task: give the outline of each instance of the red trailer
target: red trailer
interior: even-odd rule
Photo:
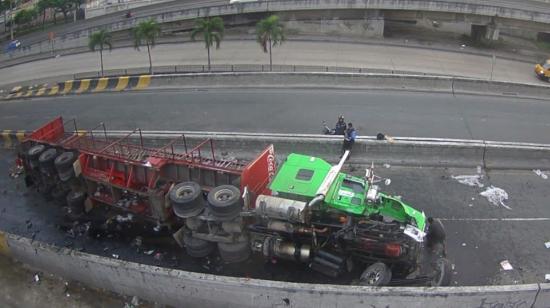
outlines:
[[[66,201],[72,216],[85,215],[85,210],[97,206],[108,206],[147,220],[177,228],[183,226],[175,237],[188,251],[191,255],[202,256],[213,249],[212,244],[221,243],[231,251],[228,259],[233,260],[237,254],[240,260],[249,252],[244,247],[248,240],[242,231],[245,217],[240,214],[254,207],[256,196],[270,193],[267,186],[277,169],[273,145],[269,146],[251,161],[224,158],[217,155],[215,141],[210,138],[197,143],[182,135],[159,146],[159,140],[144,139],[140,129],[136,129],[124,136],[115,137],[107,132],[103,123],[89,130],[80,130],[74,120],[64,122],[60,116],[36,130],[23,141],[21,154],[24,158],[27,182],[36,184],[47,197]]]

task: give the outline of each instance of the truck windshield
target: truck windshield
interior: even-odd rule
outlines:
[[[342,183],[342,187],[344,187],[350,189],[355,193],[360,193],[364,192],[364,185],[361,183],[345,179],[344,179]]]

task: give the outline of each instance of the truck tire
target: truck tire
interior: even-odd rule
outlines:
[[[221,257],[224,262],[229,263],[238,263],[247,260],[250,256],[251,253],[249,241],[242,241],[244,242],[230,243],[232,244],[226,243],[218,243],[218,249]]]
[[[364,286],[384,286],[390,284],[392,274],[390,269],[382,262],[376,262],[366,268],[364,272],[361,275],[359,283]]]
[[[174,186],[170,192],[169,196],[175,215],[182,218],[187,218],[195,216],[199,214],[205,207],[201,189],[198,183],[192,182],[183,182]]]
[[[214,243],[193,237],[188,233],[184,235],[183,239],[185,246],[186,251],[189,256],[196,258],[202,258],[207,256],[213,252],[215,247]]]
[[[438,258],[435,263],[435,271],[434,276],[430,282],[430,285],[434,287],[445,286],[451,285],[450,284],[452,276],[452,267],[451,263],[448,259],[444,258]]]
[[[229,220],[234,218],[238,216],[241,210],[242,206],[242,202],[241,198],[240,191],[237,187],[230,185],[223,185],[216,187],[209,192],[207,198],[209,207],[211,211],[214,216],[221,220]]]
[[[30,148],[27,153],[27,157],[31,168],[35,168],[38,167],[38,159],[42,153],[46,150],[46,146],[42,144],[38,144]]]
[[[39,166],[40,170],[44,173],[48,173],[53,172],[55,171],[54,166],[54,161],[55,159],[58,155],[57,150],[53,148],[52,148],[45,150],[39,157]]]
[[[431,247],[438,243],[444,243],[446,239],[446,233],[444,227],[442,223],[439,219],[434,219],[430,217],[428,219],[429,224],[429,228],[426,236],[427,240],[427,247]]]
[[[69,209],[69,213],[73,216],[77,216],[81,215],[84,211],[84,203],[86,198],[86,194],[84,192],[80,191],[71,191],[66,197],[67,205]]]
[[[74,173],[73,164],[76,159],[75,152],[68,151],[63,153],[56,158],[54,162],[55,167],[59,176],[62,181],[66,181],[73,177]]]

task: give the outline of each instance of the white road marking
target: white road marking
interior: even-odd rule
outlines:
[[[442,221],[550,221],[550,218],[438,218]]]

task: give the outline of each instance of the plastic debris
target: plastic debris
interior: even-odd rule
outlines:
[[[112,254],[112,257],[116,259],[119,259],[119,255],[117,254]]]
[[[159,232],[161,230],[161,226],[162,225],[158,224],[152,229],[156,232]]]
[[[154,248],[153,250],[145,251],[144,254],[147,255],[151,255],[155,252]]]
[[[505,261],[500,262],[500,264],[504,271],[505,270],[513,270],[513,268],[509,261],[507,260],[503,260]]]
[[[133,215],[130,213],[129,212],[126,216],[118,215],[115,218],[116,221],[119,222],[128,222],[133,220]]]
[[[500,188],[491,185],[490,187],[489,187],[484,191],[480,193],[480,195],[486,197],[489,202],[496,206],[501,205],[507,209],[511,210],[512,209],[503,202],[508,199],[508,195],[506,191]]]
[[[533,172],[537,175],[544,179],[548,179],[548,177],[544,172],[539,169],[533,169]]]
[[[479,174],[475,175],[462,175],[454,176],[452,175],[451,177],[459,182],[459,183],[474,187],[477,186],[481,188],[485,185],[479,181],[483,179],[483,175]]]
[[[469,207],[473,207],[473,204],[468,204]]]
[[[40,281],[40,277],[38,273],[36,273],[33,278],[36,283],[39,283]]]
[[[468,245],[466,243],[462,243],[462,247],[466,247]]]
[[[545,246],[546,248],[550,248],[550,240],[549,242],[545,242]]]
[[[391,179],[387,178],[389,179],[385,179],[384,184],[387,186],[391,184]]]
[[[389,168],[392,166],[390,164],[384,163],[383,166],[385,168]]]

